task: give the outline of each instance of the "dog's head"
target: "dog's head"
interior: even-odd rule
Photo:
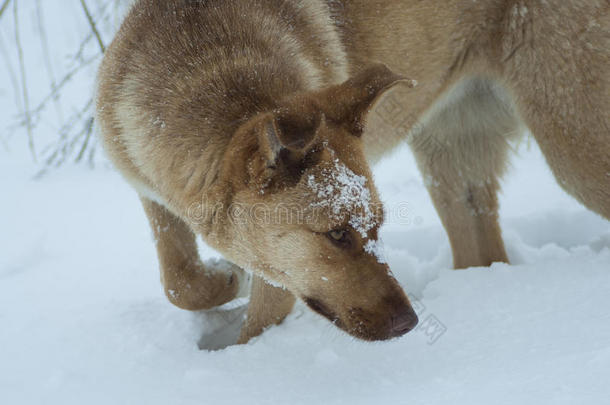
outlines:
[[[383,340],[402,335],[417,325],[417,318],[407,298],[379,253],[378,231],[384,219],[382,206],[363,152],[361,138],[367,112],[382,93],[405,79],[393,73],[383,65],[377,65],[342,84],[321,90],[298,95],[282,102],[276,110],[258,115],[239,129],[227,154],[223,172],[231,190],[230,237],[229,258],[268,280],[283,286],[305,302],[309,307],[352,335],[367,340]]]

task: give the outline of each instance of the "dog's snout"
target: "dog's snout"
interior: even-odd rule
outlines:
[[[396,337],[401,336],[414,329],[418,323],[418,319],[417,315],[414,311],[410,306],[403,306],[391,317],[391,336]]]

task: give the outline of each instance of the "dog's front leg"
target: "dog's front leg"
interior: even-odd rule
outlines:
[[[426,179],[428,190],[449,237],[453,253],[454,267],[460,269],[476,266],[488,266],[495,262],[508,262],[498,222],[498,203],[497,199],[498,181],[498,166],[503,166],[506,152],[504,142],[500,140],[471,149],[449,144],[445,147],[435,145],[424,148],[415,149],[418,163]],[[488,154],[487,158],[474,154],[474,150],[481,150],[481,155]],[[498,152],[493,146],[503,149]]]
[[[431,197],[446,230],[452,247],[455,269],[461,269],[476,266],[488,266],[495,262],[508,262],[498,220],[498,199],[499,181],[506,167],[509,148],[507,137],[519,134],[518,122],[509,109],[503,105],[485,83],[463,85],[467,94],[460,102],[436,113],[427,123],[415,131],[411,144]],[[490,116],[481,124],[480,118]]]
[[[246,344],[250,339],[259,335],[269,326],[280,324],[291,311],[295,302],[295,296],[287,290],[270,285],[258,276],[254,276],[252,283],[250,300],[248,309],[247,318],[241,332],[241,334],[238,344]]]
[[[156,244],[161,272],[161,279],[168,299],[175,305],[183,309],[196,311],[213,308],[219,306],[232,300],[238,296],[240,288],[247,278],[242,269],[228,262],[212,263],[202,263],[199,256],[196,241],[196,236],[187,223],[156,202],[142,198],[142,203],[150,223]]]

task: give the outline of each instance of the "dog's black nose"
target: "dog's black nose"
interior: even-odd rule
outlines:
[[[391,333],[392,337],[396,337],[401,336],[414,329],[418,323],[418,319],[417,315],[413,309],[409,306],[402,306],[392,317],[391,322]]]

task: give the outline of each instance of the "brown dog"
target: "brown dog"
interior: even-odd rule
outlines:
[[[247,322],[239,341],[245,342],[270,324],[281,321],[291,309],[296,296],[350,334],[371,341],[403,335],[417,324],[417,317],[399,285],[376,255],[377,232],[384,218],[362,147],[361,135],[367,110],[384,91],[405,80],[382,65],[374,65],[349,79],[347,59],[325,3],[318,1],[295,2],[237,0],[231,1],[138,0],[104,58],[99,77],[98,116],[106,150],[117,167],[139,193],[155,234],[164,287],[170,301],[183,309],[196,310],[214,307],[234,299],[244,281],[242,267],[255,273]],[[234,264],[201,264],[195,241],[196,233]]]
[[[100,73],[98,116],[106,148],[114,163],[139,192],[156,237],[163,282],[170,301],[183,308],[203,310],[234,299],[243,279],[240,268],[227,264],[228,271],[200,263],[194,237],[199,234],[230,261],[255,273],[247,322],[240,341],[244,342],[270,324],[281,321],[293,305],[295,295],[349,333],[364,339],[387,339],[413,329],[417,319],[400,288],[374,253],[382,213],[364,154],[372,162],[405,139],[411,143],[435,204],[450,237],[457,269],[507,260],[497,220],[497,189],[507,159],[508,139],[530,128],[562,186],[593,210],[610,218],[610,165],[609,112],[610,2],[601,0],[479,0],[475,2],[396,0],[207,0],[140,0],[135,4],[105,58]],[[389,118],[371,113],[365,129],[365,115],[377,99],[392,87],[391,100],[405,111]],[[408,74],[421,84],[414,89],[393,85],[405,80],[374,61],[385,62],[393,71]],[[274,288],[263,279],[287,288]]]

